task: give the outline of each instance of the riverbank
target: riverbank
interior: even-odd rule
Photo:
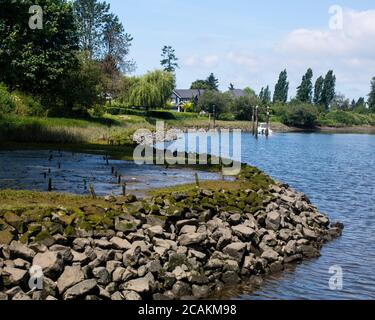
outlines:
[[[172,192],[165,190],[145,200],[139,200],[133,196],[118,198],[111,197],[94,199],[53,194],[48,197],[38,193],[6,191],[0,192],[1,203],[0,207],[1,223],[0,241],[1,299],[20,300],[88,299],[119,300],[206,298],[213,297],[222,291],[243,281],[261,282],[263,276],[282,271],[289,264],[319,256],[319,251],[324,243],[340,235],[343,227],[339,224],[331,224],[328,218],[318,212],[305,196],[292,190],[288,186],[277,183],[255,168],[245,167],[237,181],[213,188],[207,183],[200,186],[185,186],[184,191]],[[42,267],[45,276],[43,289],[31,291],[27,284],[30,275],[27,271],[32,264]]]

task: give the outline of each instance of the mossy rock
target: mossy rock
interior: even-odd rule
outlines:
[[[129,213],[131,214],[140,213],[138,212],[144,213],[146,212],[144,206],[143,202],[138,201],[130,204],[127,204],[126,207]]]
[[[16,229],[19,233],[23,233],[24,226],[24,222],[23,219],[14,213],[12,212],[8,212],[4,214],[4,219],[8,224]]]
[[[58,219],[62,225],[67,226],[72,225],[72,224],[76,218],[74,215],[69,215],[63,214],[65,215],[60,215],[59,214]]]
[[[0,244],[7,245],[8,245],[13,241],[15,237],[14,236],[10,231],[6,230],[2,231],[0,231]]]
[[[48,246],[46,247],[53,245],[55,242],[54,238],[52,236],[48,231],[44,230],[45,231],[42,231],[38,234],[37,235],[34,240],[34,243],[42,244]]]
[[[115,224],[115,229],[116,231],[125,232],[132,232],[137,230],[136,226],[132,223],[124,220],[125,221],[116,221]]]
[[[75,237],[77,233],[74,227],[70,226],[67,226],[64,231],[65,236],[70,237]]]

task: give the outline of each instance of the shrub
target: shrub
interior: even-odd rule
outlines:
[[[45,115],[45,111],[41,103],[37,100],[31,96],[20,92],[16,91],[12,93],[12,98],[14,102],[15,106],[15,113],[19,115],[26,116],[41,116]]]
[[[194,104],[191,102],[185,102],[182,106],[182,110],[185,112],[193,113],[194,111]]]
[[[279,107],[278,111],[280,114],[280,119],[285,125],[303,128],[313,128],[316,126],[319,112],[316,106],[307,104],[297,104],[293,105],[288,105],[283,107]]]
[[[224,114],[220,114],[218,118],[218,120],[225,121],[234,121],[236,120],[235,116],[231,113],[222,113]]]
[[[7,88],[4,84],[0,83],[0,114],[4,114],[11,113],[15,108],[15,104],[10,93],[8,92]]]

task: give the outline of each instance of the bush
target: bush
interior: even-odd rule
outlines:
[[[0,114],[5,114],[13,112],[15,108],[15,104],[10,93],[8,92],[7,88],[4,84],[0,83]]]
[[[317,123],[319,113],[317,107],[313,105],[305,104],[296,104],[294,105],[289,105],[278,108],[277,112],[280,117],[281,121],[286,125],[291,126],[302,128],[314,128]]]
[[[370,114],[361,114],[353,112],[345,111],[333,111],[326,114],[321,115],[319,121],[322,126],[337,127],[352,126],[363,125],[375,125],[375,117]]]
[[[16,91],[12,93],[12,98],[14,102],[15,106],[15,113],[19,115],[26,116],[41,116],[45,115],[45,111],[41,103],[31,96],[17,91]]]
[[[234,121],[236,120],[235,116],[231,113],[222,113],[224,114],[220,114],[218,118],[218,120],[225,121]]]
[[[187,102],[182,105],[182,110],[185,112],[193,113],[194,111],[194,104],[191,102]]]

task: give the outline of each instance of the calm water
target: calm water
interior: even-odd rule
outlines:
[[[195,182],[194,172],[190,170],[166,169],[162,167],[146,165],[140,166],[131,162],[110,160],[108,166],[102,156],[86,154],[75,154],[63,152],[61,154],[56,151],[4,151],[0,151],[0,189],[21,189],[43,191],[47,191],[49,176],[52,180],[53,190],[57,192],[65,192],[79,194],[88,194],[87,188],[92,184],[97,195],[107,195],[111,194],[118,195],[122,194],[122,186],[118,184],[118,179],[112,173],[112,165],[117,173],[122,175],[122,181],[127,182],[127,190],[133,194],[143,196],[146,189],[157,188]],[[200,179],[205,180],[220,179],[219,175],[212,173],[198,172]],[[51,169],[51,173],[44,176]]]
[[[327,134],[275,134],[267,140],[263,136],[257,141],[249,134],[242,134],[242,160],[262,169],[276,179],[287,183],[299,191],[306,193],[321,212],[327,213],[333,221],[338,220],[344,223],[346,228],[343,237],[325,246],[319,259],[307,262],[268,281],[259,290],[254,292],[249,288],[243,288],[238,292],[231,292],[230,296],[236,296],[240,299],[375,299],[375,154],[375,135]],[[328,284],[331,276],[329,268],[338,264],[343,270],[343,291],[331,291]]]

